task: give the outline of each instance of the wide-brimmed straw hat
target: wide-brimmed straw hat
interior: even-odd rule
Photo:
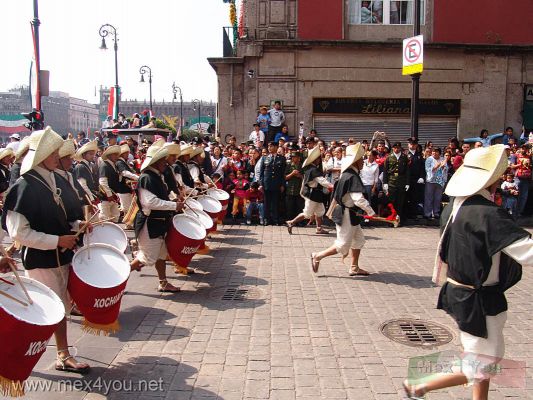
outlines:
[[[76,152],[74,141],[71,139],[66,139],[63,144],[59,150],[59,157],[62,158],[68,156],[73,156]]]
[[[445,192],[448,196],[461,197],[473,195],[481,190],[490,186],[498,180],[504,173],[508,166],[508,157],[503,144],[486,147],[478,148],[470,150],[466,153],[463,164],[454,174],[448,183]]]
[[[164,146],[166,142],[164,138],[162,137],[158,138],[151,146],[158,147],[160,148]]]
[[[309,152],[308,156],[305,160],[302,166],[303,169],[312,163],[321,156],[321,152],[319,146],[315,147]]]
[[[199,147],[194,148],[190,155],[191,159],[198,155],[202,155],[202,158],[205,158],[205,152],[203,147],[201,146],[197,146]]]
[[[121,146],[117,145],[110,145],[112,146],[108,146],[102,154],[101,157],[104,161],[105,160],[110,156],[108,155],[117,154],[121,154]]]
[[[80,148],[77,151],[73,158],[77,161],[81,161],[83,158],[83,154],[86,153],[90,151],[94,151],[94,152],[98,151],[98,142],[96,139],[85,144]]]
[[[179,156],[180,154],[180,146],[179,144],[171,143],[165,143],[164,148],[166,148],[168,152],[169,155],[174,155]]]
[[[19,145],[17,150],[15,153],[15,162],[17,162],[25,155],[29,148],[29,142],[30,136],[25,136],[22,140]]]
[[[145,160],[143,162],[140,168],[141,172],[161,159],[168,157],[168,151],[165,147],[157,146],[152,145],[148,148]]]
[[[360,142],[353,145],[346,147],[346,155],[342,162],[341,173],[343,172],[364,156],[365,150]]]
[[[193,149],[192,145],[188,144],[185,144],[181,146],[180,151],[180,157],[182,156],[189,155],[192,153]]]
[[[51,127],[47,126],[44,130],[34,132],[30,135],[29,144],[29,150],[21,165],[20,175],[22,175],[31,170],[40,164],[63,145],[64,140],[57,133],[53,131]]]
[[[10,156],[14,156],[15,154],[12,149],[13,148],[4,148],[0,150],[0,160],[4,159],[6,157]]]
[[[120,154],[124,154],[125,153],[130,152],[130,148],[128,144],[126,143],[120,145]]]

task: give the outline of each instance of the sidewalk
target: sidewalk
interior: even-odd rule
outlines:
[[[79,381],[90,384],[93,392],[69,390],[61,393],[36,391],[27,394],[29,399],[139,399],[160,398],[184,400],[201,398],[238,399],[368,399],[385,400],[401,398],[401,381],[407,376],[408,358],[446,350],[460,350],[455,323],[443,312],[435,309],[438,290],[430,281],[438,230],[430,227],[382,228],[365,228],[367,243],[361,258],[361,267],[375,273],[368,278],[349,278],[339,256],[324,260],[317,275],[311,274],[309,252],[328,247],[335,235],[313,235],[314,228],[295,228],[291,237],[284,227],[234,226],[226,227],[210,241],[211,253],[207,256],[195,256],[191,265],[199,270],[198,274],[172,279],[183,288],[181,293],[160,295],[156,292],[157,278],[154,271],[145,269],[142,274],[133,273],[129,281],[120,316],[122,331],[115,337],[97,337],[83,334],[79,329],[79,317],[74,317],[70,327],[71,343],[78,348],[79,355],[93,366],[92,372]],[[530,297],[531,275],[525,269],[522,281],[509,292],[510,313],[506,329],[507,359],[527,362],[527,389],[493,386],[489,399],[533,399],[532,373],[533,325]],[[435,322],[447,327],[455,334],[452,342],[432,350],[409,347],[392,341],[380,333],[381,323],[401,316]],[[78,380],[78,376],[59,373],[53,369],[54,356],[52,343],[30,379],[58,382],[62,379]],[[469,389],[456,388],[429,395],[429,399],[469,399]],[[105,393],[105,387],[98,387],[98,376],[102,385],[114,385],[118,389],[136,390]],[[139,388],[138,381],[154,386]]]

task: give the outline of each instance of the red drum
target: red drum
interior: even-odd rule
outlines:
[[[200,247],[206,236],[206,229],[194,218],[184,214],[179,214],[174,216],[171,227],[165,238],[168,253],[171,260],[181,267],[186,268],[194,255]]]
[[[196,200],[192,198],[188,198],[187,200],[186,198],[185,205],[186,205],[191,208],[203,210],[203,208],[201,204]]]
[[[0,295],[0,340],[3,345],[3,349],[0,353],[0,393],[6,396],[18,397],[24,395],[24,382],[30,375],[33,369],[45,351],[49,340],[56,330],[58,325],[65,318],[65,309],[61,300],[53,291],[43,284],[30,278],[20,277],[24,284],[33,302],[32,305],[24,306],[10,299]],[[27,303],[27,299],[22,289],[18,284],[14,276],[3,276],[0,282],[0,290]]]
[[[73,257],[68,285],[69,293],[84,317],[82,329],[90,333],[107,335],[118,331],[120,327],[118,321],[121,301],[131,269],[127,257],[119,250],[108,244],[91,244],[78,250]]]
[[[222,205],[222,209],[218,216],[218,223],[221,223],[226,215],[229,202],[230,195],[226,191],[219,189],[212,188],[207,191],[207,195],[213,197],[218,200],[221,204]]]
[[[214,222],[212,218],[208,214],[203,211],[196,209],[186,208],[184,210],[184,214],[187,215],[200,222],[201,225],[208,231],[213,228]],[[210,249],[205,243],[205,237],[199,248],[197,253],[205,255],[209,253]]]
[[[218,200],[210,196],[204,195],[197,198],[198,202],[202,205],[203,209],[213,220],[215,222],[212,228],[208,230],[207,234],[208,233],[216,232],[217,228],[216,222],[220,213],[222,209],[222,205]]]
[[[95,226],[92,232],[84,235],[83,243],[86,247],[89,241],[90,245],[95,244],[107,244],[111,245],[123,253],[126,251],[128,245],[128,241],[126,233],[120,228],[117,224],[109,222],[105,222],[100,225]]]

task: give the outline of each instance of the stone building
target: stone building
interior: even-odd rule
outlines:
[[[411,78],[402,74],[402,39],[412,36],[413,0],[394,1],[330,0],[246,0],[244,4],[245,23],[237,44],[232,47],[226,38],[223,58],[208,58],[218,77],[219,132],[222,137],[229,133],[236,133],[241,139],[249,134],[260,106],[267,105],[278,99],[282,101],[290,134],[298,134],[299,124],[303,121],[306,133],[311,127],[317,128],[319,137],[326,139],[369,139],[375,130],[384,130],[395,139],[406,140],[410,131]],[[530,28],[533,4],[530,0],[515,0],[512,7],[507,7],[499,0],[422,0],[421,31],[424,36],[424,69],[420,85],[420,139],[444,144],[450,136],[477,136],[483,127],[492,133],[500,132],[508,125],[520,132],[523,124],[533,130],[533,95],[526,97],[528,85],[533,85],[533,32]]]

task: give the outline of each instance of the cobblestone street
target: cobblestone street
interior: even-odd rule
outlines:
[[[348,278],[348,265],[342,265],[340,257],[324,259],[316,276],[311,272],[309,256],[312,251],[330,246],[335,234],[314,236],[314,228],[294,228],[295,235],[289,236],[285,227],[233,225],[224,227],[209,243],[212,251],[208,256],[195,256],[191,266],[198,269],[198,273],[187,277],[177,276],[171,281],[182,287],[182,293],[160,295],[156,292],[157,278],[154,270],[143,269],[142,274],[132,273],[124,299],[120,319],[123,330],[113,338],[84,335],[79,328],[80,317],[73,317],[70,326],[71,340],[81,358],[93,366],[92,372],[79,380],[89,384],[80,391],[68,390],[60,394],[62,399],[136,399],[159,398],[183,400],[200,398],[241,399],[359,399],[389,400],[402,398],[401,381],[407,377],[408,358],[445,350],[460,350],[455,323],[443,312],[435,309],[438,291],[430,280],[438,234],[437,228],[423,227],[387,228],[365,228],[367,243],[361,258],[361,266],[374,273],[368,277]],[[530,289],[533,279],[525,269],[522,281],[508,292],[510,313],[505,332],[507,348],[506,358],[527,363],[527,388],[492,386],[490,399],[533,399],[533,343],[533,316]],[[453,341],[436,349],[420,349],[393,342],[379,332],[382,322],[402,317],[435,322],[450,328],[454,335]],[[52,341],[29,381],[50,381],[54,383],[50,389],[28,391],[27,399],[58,399],[58,383],[66,378],[73,382],[79,377],[54,371],[54,349]],[[155,390],[106,392],[94,384],[99,377],[100,382],[154,380],[161,378],[162,385]],[[458,388],[433,393],[427,398],[434,400],[470,398],[470,389]]]

